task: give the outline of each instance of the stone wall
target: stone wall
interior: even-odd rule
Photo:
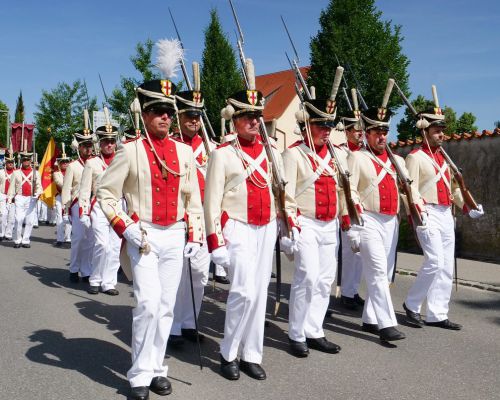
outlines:
[[[458,214],[456,235],[457,241],[457,255],[460,257],[500,263],[500,143],[500,135],[489,136],[484,134],[479,137],[472,136],[471,138],[458,140],[454,139],[446,141],[443,147],[458,167],[462,169],[462,173],[467,186],[478,204],[482,204],[486,214],[481,218],[474,220],[463,214]],[[402,223],[400,240],[402,247],[408,250],[417,250],[408,228]],[[405,145],[405,146],[392,148],[394,152],[404,157],[416,146]]]

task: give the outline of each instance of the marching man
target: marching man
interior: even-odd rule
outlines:
[[[92,272],[89,279],[90,288],[86,291],[90,294],[98,294],[100,287],[105,294],[114,296],[120,294],[115,287],[117,283],[117,273],[121,263],[119,259],[121,240],[111,226],[95,197],[100,181],[115,155],[117,136],[118,132],[117,128],[111,125],[107,108],[104,108],[108,123],[96,129],[95,133],[99,141],[100,155],[89,158],[85,164],[80,184],[79,196],[80,214],[80,223],[88,229],[91,228],[94,244],[92,260]]]
[[[8,192],[8,203],[12,203],[15,198],[15,216],[14,239],[14,248],[30,248],[30,238],[37,212],[37,204],[38,198],[43,191],[41,184],[41,178],[38,172],[32,166],[32,161],[33,153],[30,153],[26,151],[20,152],[21,164],[21,168],[17,170],[13,173]],[[24,232],[22,235],[23,221],[25,224]]]
[[[205,180],[208,157],[205,145],[209,145],[209,152],[215,147],[209,140],[205,142],[200,135],[202,110],[205,104],[200,90],[199,67],[197,63],[193,63],[194,86],[192,90],[176,93],[176,101],[178,112],[180,133],[173,138],[184,143],[192,148],[197,170],[197,177],[202,203],[204,200]],[[188,267],[188,260],[185,260],[182,276],[177,295],[174,312],[174,319],[169,340],[169,345],[178,346],[183,344],[184,338],[190,341],[197,341],[192,303],[190,279]],[[205,240],[199,251],[190,259],[192,275],[192,280],[195,303],[196,316],[198,316],[201,308],[205,286],[208,281],[210,258]],[[200,339],[204,338],[200,334]]]
[[[366,125],[366,148],[352,153],[348,160],[352,197],[362,213],[363,226],[354,225],[347,231],[348,241],[354,251],[360,252],[368,294],[365,303],[362,318],[362,330],[379,335],[381,341],[392,341],[404,339],[405,335],[396,328],[397,324],[389,288],[389,284],[395,264],[395,255],[398,236],[398,214],[400,206],[400,196],[395,168],[390,159],[386,147],[391,112],[385,108],[391,91],[387,89],[381,108],[372,107],[365,112],[362,117]],[[395,156],[398,164],[407,175],[403,158]],[[413,198],[419,200],[417,192]]]
[[[406,158],[406,164],[414,189],[418,191],[422,197],[425,204],[426,222],[424,226],[417,229],[418,238],[425,257],[424,262],[413,284],[403,305],[407,315],[407,319],[413,326],[420,327],[425,325],[420,313],[423,302],[427,303],[426,325],[453,330],[460,330],[462,326],[448,320],[449,303],[451,295],[454,260],[455,232],[452,211],[453,204],[473,218],[478,218],[484,214],[482,205],[469,209],[465,203],[461,192],[450,171],[450,166],[444,159],[442,146],[446,121],[438,102],[435,87],[433,86],[435,108],[419,114],[420,119],[417,123],[417,127],[422,129],[423,141],[421,148],[413,150]]]
[[[271,275],[273,252],[277,234],[276,209],[272,186],[272,172],[266,151],[260,138],[260,118],[264,109],[262,93],[256,90],[253,69],[248,58],[247,75],[250,89],[237,92],[227,100],[227,105],[222,111],[222,116],[234,124],[234,130],[225,143],[212,152],[208,164],[204,209],[208,247],[214,263],[228,268],[231,285],[227,301],[224,336],[220,344],[221,375],[230,380],[239,379],[240,369],[253,378],[261,380],[266,378],[265,370],[260,366],[262,360],[267,290]],[[276,159],[281,164],[281,158],[277,150],[273,149]],[[272,165],[277,167],[282,169],[282,165]]]
[[[342,213],[345,202],[341,201],[336,162],[342,162],[347,167],[345,154],[330,143],[330,133],[335,124],[336,111],[335,98],[338,87],[333,91],[329,99],[306,99],[302,105],[303,109],[296,114],[304,140],[295,143],[285,150],[283,157],[287,180],[286,190],[291,197],[295,198],[297,209],[292,212],[299,215],[300,235],[296,227],[292,228],[294,241],[293,246],[295,250],[295,268],[291,287],[289,307],[289,340],[291,353],[298,357],[306,357],[309,353],[309,348],[332,354],[338,353],[341,347],[325,339],[323,323],[329,302],[332,284],[336,274],[339,228],[338,215]],[[282,247],[288,252],[287,243],[291,244],[289,238],[283,238]],[[342,70],[338,70],[340,78]]]
[[[85,163],[92,155],[93,147],[93,138],[92,133],[88,126],[88,115],[87,110],[84,110],[84,129],[77,132],[73,135],[78,147],[78,158],[70,163],[67,168],[64,176],[61,199],[65,212],[65,218],[71,217],[72,231],[70,263],[70,272],[69,277],[70,281],[75,283],[79,281],[79,273],[83,280],[88,282],[92,270],[91,265],[91,261],[93,246],[93,242],[90,229],[80,222],[79,213],[79,190],[81,178]]]
[[[15,203],[8,203],[8,192],[15,169],[15,160],[11,147],[8,154],[5,157],[5,168],[0,171],[0,242],[4,239],[8,240],[12,240],[12,235],[15,219]]]
[[[342,225],[341,233],[342,239],[341,255],[342,259],[341,292],[341,304],[346,308],[355,310],[359,307],[363,307],[365,302],[360,296],[358,292],[362,276],[362,262],[360,254],[353,252],[347,237],[345,219],[344,218]],[[357,92],[354,88],[352,97],[354,106],[353,114],[346,117],[340,118],[345,131],[347,141],[341,148],[346,154],[348,159],[353,152],[359,151],[363,146],[363,131],[357,99]]]
[[[163,364],[167,343],[173,320],[173,314],[177,291],[183,270],[184,257],[195,256],[203,240],[202,208],[192,148],[169,138],[170,127],[176,115],[175,86],[170,79],[178,62],[168,49],[173,47],[177,55],[182,54],[178,41],[161,40],[157,45],[160,56],[158,62],[159,67],[169,79],[146,81],[136,89],[144,124],[145,136],[122,144],[103,177],[97,191],[97,200],[116,233],[126,239],[126,249],[131,265],[136,306],[133,311],[132,340],[132,365],[127,374],[131,387],[130,399],[149,399],[149,390],[160,395],[171,394],[172,388],[167,376],[168,367]],[[123,212],[121,199],[124,193],[126,198],[128,213]],[[169,60],[168,65],[161,60]]]
[[[71,160],[65,153],[65,146],[63,142],[62,147],[62,156],[56,160],[58,168],[57,170],[53,172],[53,177],[57,190],[55,206],[56,220],[56,241],[55,246],[60,247],[65,243],[71,243],[71,225],[67,217],[62,215],[65,211],[62,205],[61,196],[64,178],[68,166]]]

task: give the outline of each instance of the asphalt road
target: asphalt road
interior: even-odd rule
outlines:
[[[201,330],[207,337],[202,346],[204,368],[200,372],[195,345],[187,344],[183,351],[171,352],[168,359],[169,375],[173,385],[172,399],[341,399],[497,399],[500,392],[499,374],[500,348],[500,294],[461,286],[452,299],[450,319],[465,325],[461,332],[452,332],[436,328],[415,329],[401,324],[408,338],[394,346],[381,345],[378,337],[360,331],[360,313],[345,312],[332,298],[334,317],[325,319],[326,337],[342,346],[342,351],[335,356],[312,351],[307,359],[297,359],[287,353],[287,299],[292,269],[284,260],[284,300],[277,319],[268,315],[263,366],[268,374],[267,381],[256,381],[244,375],[235,383],[218,376],[218,343],[223,333],[225,287],[208,287],[200,321]],[[12,243],[0,243],[0,399],[47,399],[54,400],[123,399],[129,387],[125,377],[130,361],[131,310],[134,304],[130,286],[125,282],[119,283],[120,296],[112,297],[101,294],[93,296],[87,294],[85,284],[69,284],[68,277],[69,250],[53,249],[54,228],[43,227],[33,232],[32,249],[12,249]],[[413,277],[399,275],[392,292],[398,318],[403,316],[402,303]],[[269,292],[274,294],[274,281]],[[272,297],[267,310],[272,310]],[[151,393],[151,399],[161,398]]]

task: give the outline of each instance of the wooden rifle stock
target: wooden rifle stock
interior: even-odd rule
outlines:
[[[363,222],[355,205],[355,203],[352,197],[349,178],[350,174],[342,166],[337,156],[334,148],[332,143],[328,140],[327,145],[328,149],[332,157],[335,161],[337,165],[339,171],[339,175],[344,192],[345,199],[349,217],[352,223],[356,225],[363,226]]]
[[[410,213],[410,217],[412,221],[412,226],[416,237],[416,228],[423,225],[422,218],[419,210],[417,205],[414,200],[411,189],[411,180],[406,176],[401,168],[397,162],[395,157],[388,145],[386,145],[386,151],[391,162],[394,165],[400,186],[404,194],[406,195]]]
[[[449,156],[441,146],[440,150],[446,162],[450,165],[454,178],[458,184],[465,204],[470,209],[478,210],[478,206],[477,203],[467,188],[462,174],[460,169],[456,166]]]

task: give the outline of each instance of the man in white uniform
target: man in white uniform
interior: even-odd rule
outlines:
[[[12,236],[15,219],[15,203],[8,203],[8,192],[15,169],[15,159],[12,152],[12,147],[9,152],[5,157],[5,168],[0,171],[0,241],[7,240],[12,240]]]

